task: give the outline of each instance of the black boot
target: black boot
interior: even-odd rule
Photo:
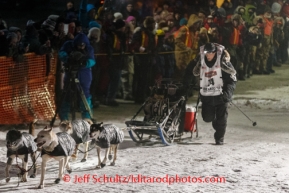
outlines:
[[[216,139],[215,141],[217,146],[218,145],[223,145],[224,143],[224,138],[219,138],[221,139]]]

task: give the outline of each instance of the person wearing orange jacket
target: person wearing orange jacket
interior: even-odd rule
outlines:
[[[257,58],[261,61],[257,62],[259,63],[259,72],[256,73],[258,74],[270,74],[270,72],[266,70],[267,62],[267,60],[269,56],[269,52],[271,48],[271,46],[273,42],[273,29],[274,21],[272,16],[272,12],[270,7],[266,7],[263,16],[264,23],[263,26],[263,36],[262,43],[261,41],[262,46],[260,50],[261,56]]]
[[[176,67],[174,75],[174,79],[177,81],[181,79],[182,79],[185,70],[188,64],[192,59],[192,47],[194,44],[193,40],[197,41],[199,40],[194,38],[196,34],[200,29],[203,20],[193,13],[189,18],[187,24],[182,26],[174,33],[175,41],[175,51]]]

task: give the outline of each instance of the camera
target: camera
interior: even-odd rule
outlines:
[[[84,54],[78,51],[75,51],[71,52],[68,58],[67,62],[65,66],[66,70],[77,71],[78,71],[80,67],[85,66],[86,62],[86,58]]]

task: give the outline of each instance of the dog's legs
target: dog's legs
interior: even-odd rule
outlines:
[[[112,155],[113,147],[112,145],[109,149],[109,153],[108,158],[110,161],[112,159]]]
[[[60,181],[62,177],[63,172],[64,174],[64,169],[66,165],[65,166],[65,162],[67,162],[67,157],[63,157],[65,158],[59,160],[59,172],[58,177],[55,181],[55,182],[57,185]]]
[[[9,173],[12,163],[14,159],[14,157],[8,157],[8,159],[6,165],[5,171],[6,175],[6,182],[8,183],[10,181],[10,177]]]
[[[109,154],[110,148],[111,147],[105,149],[105,156],[102,162],[101,163],[101,167],[103,168],[106,164],[107,159]]]
[[[76,144],[74,152],[71,156],[71,160],[73,161],[77,161],[76,160],[78,156],[78,152],[79,144]]]
[[[67,171],[69,174],[73,171],[72,170],[70,166],[69,159],[70,161],[70,156],[68,156],[66,160],[66,166],[65,166],[67,170]]]
[[[38,187],[39,189],[43,189],[44,187],[44,181],[46,169],[47,162],[50,158],[49,155],[45,154],[42,156],[41,171],[41,176],[40,183]]]
[[[36,170],[37,172],[36,165],[36,152],[34,152],[30,154],[33,166],[33,174],[30,175],[30,178],[35,178],[36,176]]]
[[[91,142],[87,141],[84,145],[85,145],[85,151],[83,159],[82,158],[81,162],[85,162],[87,159],[88,155],[88,151],[89,143]]]
[[[113,162],[109,165],[114,166],[115,164],[115,162],[117,158],[117,156],[118,144],[116,145],[112,145],[114,151],[114,155]]]
[[[97,164],[96,168],[101,168],[101,163],[100,154],[101,148],[100,147],[96,147],[97,151],[98,161],[98,166]]]
[[[28,172],[26,172],[28,168],[28,154],[25,154],[23,158],[22,159],[22,168],[26,170],[24,172],[26,173],[23,174],[21,182],[27,182],[27,176]]]

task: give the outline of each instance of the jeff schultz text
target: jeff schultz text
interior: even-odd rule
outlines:
[[[162,177],[149,176],[141,175],[142,174],[134,175],[133,174],[126,176],[124,176],[116,174],[115,176],[111,177],[108,176],[104,174],[105,175],[90,175],[92,174],[78,175],[71,176],[67,174],[63,177],[64,182],[83,183],[166,183],[170,185],[176,183],[225,183],[226,181],[225,177],[201,177],[185,176],[173,175],[169,176],[168,174]]]

